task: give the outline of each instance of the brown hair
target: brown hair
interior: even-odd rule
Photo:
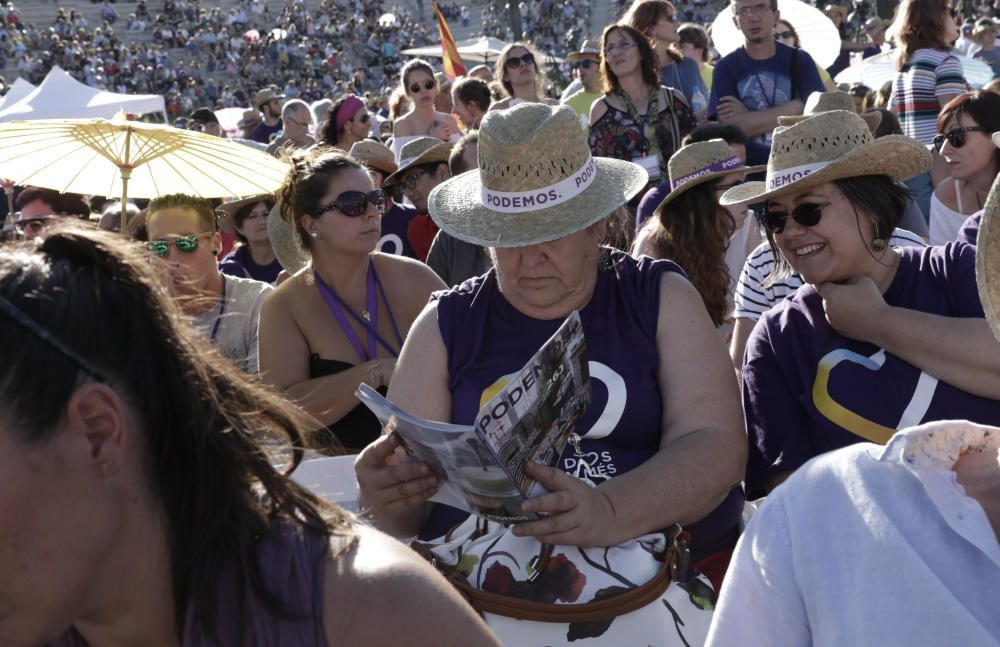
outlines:
[[[280,214],[283,220],[292,225],[301,246],[305,249],[310,249],[311,239],[301,222],[302,216],[308,214],[318,218],[320,203],[328,189],[328,182],[347,169],[367,170],[360,162],[339,149],[326,146],[321,146],[310,149],[292,151],[288,156],[291,167],[279,192]]]
[[[514,48],[519,47],[524,49],[533,56],[535,60],[533,65],[535,72],[535,91],[538,98],[545,97],[543,76],[539,66],[542,59],[542,55],[534,46],[529,43],[521,41],[517,41],[504,47],[497,60],[495,66],[495,77],[500,80],[501,85],[510,97],[514,97],[513,87],[506,75],[506,64],[511,52]]]
[[[943,14],[951,9],[948,0],[903,0],[900,4],[891,30],[898,44],[898,50],[895,57],[896,70],[901,70],[918,49],[926,48],[946,51],[950,51],[950,44],[945,41]]]
[[[146,227],[158,211],[173,208],[188,208],[197,214],[199,223],[203,232],[217,232],[217,222],[213,204],[206,199],[184,194],[177,193],[159,197],[152,200],[147,207],[145,221]]]
[[[409,75],[414,71],[424,71],[430,76],[432,80],[435,80],[433,68],[425,59],[416,58],[407,62],[401,69],[401,86],[405,95],[409,93],[408,83]]]
[[[710,60],[710,55],[711,41],[707,32],[704,27],[693,23],[684,23],[678,29],[679,42],[683,44],[686,43],[702,50],[702,62],[707,64]]]
[[[665,16],[670,15],[676,19],[676,7],[667,0],[635,0],[632,5],[628,8],[619,21],[619,25],[626,25],[634,28],[643,34],[645,38],[651,40],[650,33],[658,21]],[[676,43],[671,43],[667,52],[675,64],[683,60],[683,56],[677,47]]]
[[[635,42],[640,54],[640,68],[643,82],[655,90],[659,85],[659,76],[655,54],[648,40],[636,29],[630,26],[622,24],[612,24],[605,27],[601,37],[601,49],[603,54],[607,40],[611,33],[617,30],[624,33]],[[619,80],[611,69],[607,56],[602,54],[601,60],[602,90],[605,94],[612,94],[619,86]]]
[[[16,203],[16,209],[20,210],[26,205],[37,200],[52,208],[54,214],[76,216],[86,220],[90,215],[91,211],[87,202],[81,195],[73,193],[61,193],[51,189],[30,186],[23,189],[18,195]]]
[[[941,134],[945,133],[948,125],[952,120],[958,122],[959,116],[966,113],[977,125],[986,129],[985,135],[988,139],[991,133],[1000,131],[1000,95],[984,90],[975,90],[956,97],[943,107],[937,119],[937,132]],[[1000,149],[994,147],[994,178],[1000,168]]]
[[[247,244],[249,241],[239,230],[252,211],[259,204],[263,203],[266,205],[269,213],[274,204],[274,200],[270,198],[265,197],[242,206],[233,215],[233,221],[235,228],[235,232],[240,242]]]

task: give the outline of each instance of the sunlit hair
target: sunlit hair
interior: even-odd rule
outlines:
[[[509,76],[506,70],[506,62],[511,55],[511,51],[515,48],[523,48],[533,55],[535,61],[533,66],[535,73],[534,77],[536,97],[540,98],[544,97],[544,80],[540,65],[543,60],[542,55],[532,44],[522,41],[518,41],[504,47],[497,60],[495,66],[495,78],[500,80],[502,86],[510,97],[514,96],[513,87],[509,80]]]
[[[202,232],[216,232],[218,228],[213,204],[204,198],[179,193],[162,196],[154,199],[149,203],[146,212],[146,226],[161,211],[173,208],[185,208],[194,211],[197,215],[200,228]]]
[[[901,69],[919,49],[933,49],[950,52],[951,46],[945,39],[944,17],[946,12],[952,10],[948,0],[903,0],[898,7],[895,19],[889,30],[894,35],[897,45],[897,52],[895,56],[895,63],[897,70]]]
[[[708,63],[710,60],[711,41],[707,32],[704,27],[693,23],[684,23],[678,29],[679,43],[684,44],[689,44],[694,47],[702,50],[701,59],[701,63]]]
[[[409,77],[412,72],[417,71],[422,71],[428,74],[433,81],[434,79],[434,71],[430,64],[425,59],[416,58],[407,62],[401,69],[401,86],[405,94],[409,95]]]
[[[456,82],[451,90],[454,97],[458,100],[465,104],[473,103],[481,112],[487,112],[492,101],[489,86],[485,81],[474,77],[464,77]]]
[[[302,224],[302,216],[307,214],[319,218],[320,204],[329,189],[329,183],[345,171],[356,170],[367,171],[359,161],[338,149],[330,147],[316,147],[311,149],[300,149],[291,152],[288,157],[291,166],[279,193],[280,214],[282,219],[294,227],[298,241],[304,249],[309,249],[312,240]]]
[[[57,434],[73,392],[86,380],[105,381],[125,403],[133,417],[146,487],[162,509],[169,554],[175,628],[181,636],[189,611],[196,626],[213,636],[217,618],[219,583],[227,563],[235,566],[240,595],[260,600],[266,608],[283,617],[300,612],[297,601],[280,599],[264,585],[256,538],[267,535],[274,520],[283,519],[324,534],[351,535],[351,517],[327,506],[273,468],[274,448],[301,448],[304,433],[315,425],[296,407],[229,362],[192,328],[157,276],[147,253],[120,236],[72,223],[51,227],[39,244],[10,244],[0,249],[0,295],[38,326],[18,325],[9,313],[0,312],[0,403],[10,425],[2,431],[23,447],[41,447]],[[301,461],[301,449],[294,449],[288,458],[291,470]],[[245,601],[233,605],[246,615]],[[240,625],[249,627],[253,620],[244,616]]]
[[[601,36],[601,59],[602,93],[610,94],[620,87],[618,78],[610,68],[608,58],[604,53],[608,38],[616,31],[622,32],[629,39],[636,43],[640,58],[640,72],[645,85],[655,88],[659,87],[659,74],[655,54],[648,40],[636,29],[627,25],[619,24],[614,24],[606,26]]]
[[[676,16],[676,7],[667,0],[635,0],[625,12],[618,23],[632,27],[640,32],[652,43],[652,33],[657,22],[666,15]],[[671,43],[667,53],[674,63],[680,62],[684,57],[675,43]]]
[[[1000,95],[984,90],[975,90],[961,95],[953,99],[942,108],[937,120],[937,132],[943,134],[952,127],[978,126],[986,129],[985,135],[988,139],[991,134],[1000,130]],[[994,148],[993,152],[994,164],[994,177],[1000,168],[1000,149]],[[966,123],[970,120],[975,123]]]

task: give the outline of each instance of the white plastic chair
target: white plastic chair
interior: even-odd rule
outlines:
[[[354,468],[355,454],[342,456],[318,458],[303,461],[291,475],[292,479],[300,485],[309,489],[319,498],[354,512],[359,510],[357,498],[357,483]]]

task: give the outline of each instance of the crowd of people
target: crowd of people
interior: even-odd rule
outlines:
[[[519,12],[535,39],[508,43],[493,62],[452,80],[423,58],[402,62],[397,50],[432,18],[379,4],[287,4],[272,19],[267,4],[253,0],[226,12],[176,0],[143,27],[160,33],[134,55],[190,46],[190,65],[237,66],[229,90],[243,117],[232,136],[248,158],[279,157],[287,172],[275,191],[224,202],[177,193],[132,203],[1,182],[9,206],[0,251],[0,479],[0,573],[0,645],[154,644],[357,644],[1000,645],[1000,247],[1000,93],[969,86],[960,52],[991,61],[993,22],[983,6],[964,46],[961,16],[946,0],[902,0],[891,17],[830,5],[822,8],[843,36],[842,56],[827,69],[816,64],[775,0],[728,0],[743,44],[720,58],[698,18],[713,7],[633,0],[616,21],[588,37],[587,3],[521,2]],[[288,475],[325,457],[351,456],[357,515],[329,503]],[[581,359],[560,336],[568,325],[584,336],[587,361],[571,370],[585,394],[529,407],[530,394],[568,377],[534,363],[542,346]],[[494,416],[522,431],[517,457],[544,437],[556,453],[501,476],[480,435]],[[835,84],[839,64],[884,51],[895,61],[892,81],[878,91]],[[203,131],[195,138],[227,137],[197,81],[179,126]],[[505,37],[503,9],[491,2],[479,14],[455,3],[441,7],[451,21],[482,20],[484,33]],[[376,392],[413,417],[457,426],[428,425],[436,440],[416,446],[410,417],[385,417],[365,404]],[[45,38],[72,44],[79,17],[65,14]],[[561,89],[546,61],[568,37]],[[366,42],[348,54],[338,42]]]

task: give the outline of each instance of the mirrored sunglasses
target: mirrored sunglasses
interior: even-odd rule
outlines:
[[[796,206],[791,212],[790,216],[798,224],[805,227],[811,227],[816,225],[820,222],[822,215],[822,210],[830,205],[829,201],[823,204],[811,203],[803,203]],[[773,212],[766,208],[761,212],[757,213],[757,219],[760,225],[770,234],[780,234],[784,230],[789,214],[785,212]]]
[[[366,194],[360,191],[347,191],[342,193],[331,203],[319,206],[319,212],[323,213],[334,209],[338,210],[346,216],[354,218],[362,216],[367,210],[369,204],[374,207],[380,215],[384,212],[385,200],[385,192],[380,189],[376,189]]]
[[[412,94],[417,94],[423,89],[428,91],[434,89],[435,85],[435,81],[432,79],[425,79],[422,84],[418,82],[408,86]]]
[[[955,128],[950,130],[946,133],[937,135],[933,138],[932,142],[935,149],[940,150],[946,140],[954,148],[962,148],[966,142],[966,137],[965,133],[970,132],[989,132],[984,127],[965,127],[963,128]]]
[[[195,252],[199,247],[199,239],[213,236],[213,232],[207,232],[202,234],[194,235],[180,236],[173,239],[164,239],[148,241],[146,245],[148,251],[161,258],[164,258],[168,256],[171,244],[180,252],[187,254]]]

